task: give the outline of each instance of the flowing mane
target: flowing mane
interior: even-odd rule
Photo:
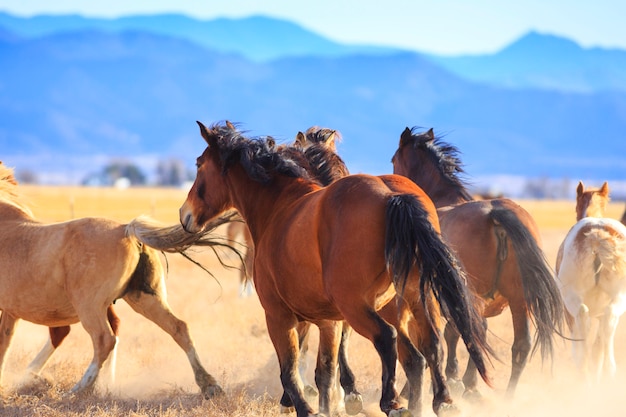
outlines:
[[[275,141],[262,138],[247,138],[230,123],[226,125],[213,124],[208,131],[217,137],[220,161],[223,173],[227,172],[238,161],[250,178],[261,183],[268,183],[277,175],[284,175],[289,177],[310,179],[307,173],[298,161],[294,161],[296,154],[284,154],[279,147],[273,146]]]
[[[18,187],[18,183],[14,176],[13,169],[8,167],[0,161],[0,200],[20,210],[32,218],[32,213],[28,207],[24,203],[20,201],[20,194],[17,189]]]
[[[428,132],[417,133],[418,126],[410,129],[407,127],[401,136],[400,147],[411,145],[415,149],[424,151],[424,152],[437,170],[441,177],[453,188],[463,196],[467,201],[474,200],[468,191],[466,181],[461,177],[465,172],[459,156],[460,152],[457,147],[445,142],[439,137],[435,137],[431,128]]]

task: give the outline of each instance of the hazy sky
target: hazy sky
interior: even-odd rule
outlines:
[[[494,52],[530,30],[565,36],[586,47],[593,46],[626,48],[626,0],[527,0],[519,1],[485,0],[319,0],[312,1],[294,0],[111,0],[101,1],[79,0],[0,0],[0,11],[26,16],[43,13],[73,13],[97,17],[114,17],[127,14],[148,14],[166,12],[176,12],[203,19],[212,19],[218,17],[241,17],[258,14],[290,20],[333,40],[348,43],[360,43],[397,46],[421,51],[448,54]]]

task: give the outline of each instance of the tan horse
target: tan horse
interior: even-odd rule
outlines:
[[[163,269],[157,250],[182,250],[202,239],[208,244],[208,239],[182,231],[182,227],[156,228],[144,219],[138,219],[126,225],[102,218],[84,218],[61,223],[45,224],[36,220],[30,211],[21,201],[12,171],[0,162],[0,267],[3,272],[0,276],[0,378],[3,363],[17,323],[21,319],[49,327],[51,338],[28,369],[35,374],[39,373],[69,331],[69,325],[80,322],[92,338],[94,356],[80,381],[72,389],[73,394],[92,390],[102,366],[116,346],[117,319],[111,305],[118,299],[123,299],[136,311],[155,323],[171,336],[187,355],[195,376],[195,380],[206,397],[221,392],[221,388],[201,364],[186,324],[172,313],[167,303]]]
[[[609,199],[609,188],[606,182],[598,189],[586,189],[581,181],[577,188],[576,216],[577,222],[568,233],[558,252],[556,266],[558,281],[567,311],[572,338],[573,356],[584,376],[589,379],[600,379],[605,370],[612,377],[616,371],[616,364],[614,356],[614,337],[619,318],[626,310],[626,227],[617,220],[604,217],[605,209]]]

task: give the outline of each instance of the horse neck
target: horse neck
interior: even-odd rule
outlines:
[[[19,205],[8,202],[0,202],[0,219],[3,221],[15,220],[32,221],[34,220],[32,214],[28,210],[21,207]]]
[[[240,167],[233,167],[228,174],[233,205],[239,212],[246,222],[255,243],[259,240],[274,215],[279,213],[282,209],[303,195],[319,187],[303,179],[280,176],[271,180],[271,184],[265,185],[252,180]]]
[[[431,175],[411,175],[410,179],[420,186],[432,200],[436,208],[463,203],[471,200],[465,188],[457,184],[454,184],[434,170]]]

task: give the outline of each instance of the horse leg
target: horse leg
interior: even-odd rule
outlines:
[[[614,306],[609,306],[604,316],[601,318],[598,330],[603,350],[603,364],[610,377],[614,377],[617,369],[615,360],[614,349],[614,342],[615,334],[619,319],[619,315],[616,312]]]
[[[356,415],[362,411],[363,403],[361,394],[357,391],[355,377],[348,363],[348,352],[349,338],[353,330],[345,320],[342,323],[342,328],[341,339],[339,347],[338,357],[339,375],[340,387],[338,387],[338,391],[342,388],[344,393],[343,404],[347,414],[352,415]]]
[[[457,351],[458,342],[460,338],[460,334],[458,332],[450,322],[447,322],[444,331],[444,338],[446,342],[447,352],[447,358],[446,362],[445,373],[450,390],[456,395],[462,394],[465,388],[464,384],[461,381],[459,375],[459,369]]]
[[[207,399],[223,392],[221,388],[217,383],[214,377],[207,372],[201,363],[189,332],[187,324],[183,321],[177,318],[171,311],[165,299],[160,286],[155,289],[155,294],[148,294],[140,292],[135,292],[128,294],[124,297],[125,301],[137,312],[156,324],[172,337],[177,344],[181,347],[186,354],[194,373],[195,380],[205,398]]]
[[[506,396],[510,398],[514,395],[520,377],[526,365],[527,361],[532,345],[532,340],[530,330],[530,325],[527,308],[521,304],[510,302],[510,306],[513,324],[514,339],[511,351],[512,353],[512,364],[511,373],[507,389]]]
[[[299,336],[296,329],[297,321],[294,315],[282,301],[272,293],[268,293],[264,295],[260,293],[260,299],[265,308],[266,324],[270,338],[276,351],[280,369],[280,378],[284,391],[289,397],[298,417],[306,417],[313,415],[313,411],[309,404],[306,402],[301,379],[298,371],[299,353]]]
[[[398,332],[398,359],[407,377],[407,382],[402,391],[402,396],[408,399],[408,409],[417,416],[422,415],[423,387],[424,370],[426,366],[426,362],[424,357],[418,350],[412,341],[412,336],[415,340],[419,340],[421,336],[416,320],[413,319],[409,310],[404,302],[398,311],[397,303],[389,303],[380,310],[381,316],[387,321],[394,325]]]
[[[308,342],[311,323],[306,321],[302,321],[297,323],[297,328],[299,343],[300,354],[299,356],[298,371],[303,382],[305,395],[309,397],[314,397],[319,395],[317,390],[306,381],[306,374],[308,370],[308,363],[306,359],[306,355],[309,347]],[[281,413],[289,413],[294,411],[293,404],[289,395],[284,390],[280,401],[281,409]]]
[[[429,307],[428,313],[422,304],[416,301],[412,303],[411,308],[415,322],[414,328],[417,333],[418,349],[423,355],[430,371],[433,394],[432,408],[436,415],[445,415],[457,414],[458,410],[453,401],[444,377],[443,366],[443,348],[441,342],[441,335],[438,330],[440,326],[438,322],[440,314],[434,303],[428,303]],[[411,300],[418,300],[418,297],[412,297]],[[429,318],[432,317],[432,324]]]
[[[107,319],[107,310],[100,311],[92,309],[82,311],[78,311],[81,323],[91,338],[94,350],[94,355],[92,361],[88,367],[80,381],[72,388],[71,393],[78,394],[92,390],[104,362],[108,359],[116,344],[117,339]]]
[[[28,374],[35,376],[39,375],[39,374],[57,348],[70,332],[70,326],[62,326],[58,327],[49,327],[49,338],[42,349],[28,366],[27,371]]]
[[[339,328],[340,322],[328,320],[318,323],[320,334],[319,346],[315,374],[315,379],[319,392],[319,413],[330,417],[331,403],[331,389],[335,383],[335,379],[337,370],[337,358],[341,335]]]
[[[475,402],[479,401],[482,397],[478,389],[478,371],[474,362],[469,358],[467,363],[466,370],[463,376],[461,385],[465,387],[462,395],[464,399]],[[486,331],[488,324],[486,318],[483,318],[483,325]]]
[[[368,306],[364,306],[360,309],[356,306],[352,306],[344,305],[343,315],[353,329],[372,342],[381,360],[382,370],[382,387],[380,405],[381,410],[388,415],[401,415],[409,412],[403,409],[398,401],[398,395],[395,388],[397,352],[397,332],[395,328],[387,322],[375,311]]]
[[[19,319],[12,316],[3,311],[0,316],[0,385],[1,387],[3,369],[4,367],[4,360],[14,334],[15,327]]]

